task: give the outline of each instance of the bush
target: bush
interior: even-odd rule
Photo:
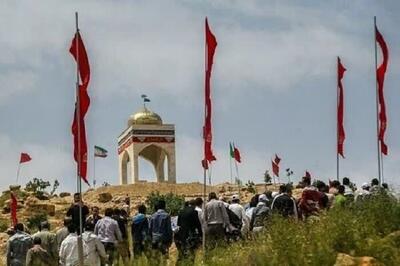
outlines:
[[[41,213],[32,216],[28,218],[27,219],[26,224],[28,228],[32,231],[37,231],[41,222],[46,221],[47,221],[47,214]]]
[[[252,181],[248,180],[248,181],[245,186],[246,186],[246,190],[251,193],[256,194],[255,183]]]
[[[386,195],[380,195],[360,203],[353,204],[346,208],[334,208],[322,214],[316,219],[309,220],[305,222],[297,222],[276,216],[272,217],[265,231],[261,233],[252,241],[240,242],[231,245],[227,248],[221,247],[211,251],[207,257],[205,264],[211,265],[333,265],[336,260],[337,253],[342,252],[354,256],[372,256],[385,265],[397,265],[400,258],[400,252],[398,248],[400,242],[400,205],[398,201]]]
[[[10,227],[11,223],[12,222],[8,219],[0,218],[0,232],[4,232]]]
[[[146,200],[146,204],[149,208],[148,207],[148,212],[151,213],[154,211],[155,206],[158,201],[162,199],[166,202],[166,211],[172,216],[173,216],[177,215],[184,205],[185,199],[183,196],[179,196],[172,193],[173,192],[167,193],[169,194],[161,195],[158,191],[156,192],[152,192],[148,195]]]

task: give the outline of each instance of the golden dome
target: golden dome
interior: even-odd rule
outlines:
[[[129,126],[133,124],[145,124],[156,125],[160,125],[162,124],[162,120],[160,116],[156,113],[144,107],[145,108],[143,108],[137,112],[131,115],[128,121],[128,126]]]

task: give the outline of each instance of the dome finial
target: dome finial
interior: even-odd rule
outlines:
[[[141,96],[142,100],[143,98],[143,103],[144,109],[148,109],[146,107],[146,102],[150,102],[150,100],[147,95],[143,94]]]

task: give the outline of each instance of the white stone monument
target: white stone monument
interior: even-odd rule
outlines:
[[[132,179],[131,183],[135,183],[139,181],[139,156],[149,161],[154,166],[157,178],[157,182],[163,182],[176,183],[175,141],[175,126],[172,124],[163,124],[161,117],[150,110],[144,105],[143,109],[131,115],[128,121],[128,126],[118,138],[119,173],[120,184],[128,184],[128,175]],[[167,179],[165,178],[164,167],[165,160],[167,160]]]

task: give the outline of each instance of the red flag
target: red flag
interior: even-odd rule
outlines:
[[[389,55],[388,48],[385,41],[383,37],[376,26],[375,27],[376,39],[382,51],[383,56],[383,60],[379,67],[377,68],[376,72],[376,76],[378,88],[378,92],[379,112],[379,130],[378,139],[380,143],[381,147],[381,151],[384,155],[388,155],[388,148],[386,144],[384,139],[387,126],[386,106],[384,96],[384,81],[388,63]]]
[[[11,196],[10,207],[11,217],[13,225],[14,226],[18,223],[17,214],[17,199],[14,193],[14,192],[11,191],[10,196]]]
[[[278,177],[279,177],[279,165],[277,164],[273,161],[272,162],[272,170],[274,175]]]
[[[275,155],[275,159],[274,160],[275,164],[279,165],[279,164],[281,160],[281,157],[280,159],[276,153]]]
[[[217,159],[216,158],[213,153],[212,148],[212,124],[211,117],[212,113],[211,92],[210,81],[212,69],[214,55],[217,44],[216,38],[211,31],[209,27],[207,17],[205,21],[206,56],[205,83],[205,121],[203,129],[204,147],[204,158],[207,162],[211,162]]]
[[[76,107],[78,107],[76,102],[75,109],[73,122],[72,127],[72,133],[74,137],[74,158],[78,165],[78,174],[88,185],[87,176],[87,146],[85,126],[85,121],[84,119],[89,107],[90,103],[90,99],[87,92],[87,88],[90,80],[90,70],[89,63],[85,47],[79,32],[77,32],[74,37],[71,44],[69,51],[73,56],[78,64],[79,70],[80,81],[79,88],[79,113]],[[80,143],[78,143],[78,133],[80,136]]]
[[[31,161],[31,158],[29,154],[25,153],[21,153],[20,158],[20,163],[23,163]]]
[[[237,147],[234,147],[234,157],[237,162],[241,163],[241,157],[240,152]]]
[[[337,117],[337,153],[341,155],[344,159],[344,143],[345,139],[344,120],[344,92],[342,83],[342,79],[346,70],[346,69],[342,64],[340,59],[338,56],[337,60],[338,66],[337,65],[338,91],[338,96]]]
[[[305,177],[311,179],[311,175],[307,170],[305,173]]]

